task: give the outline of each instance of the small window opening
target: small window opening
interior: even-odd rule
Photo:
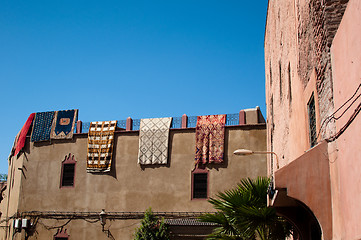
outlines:
[[[75,164],[64,164],[63,167],[63,171],[62,186],[73,186],[74,184],[74,176]]]
[[[292,101],[292,81],[291,70],[291,66],[289,62],[288,69],[288,79],[289,95],[289,103],[293,102]]]
[[[194,185],[193,198],[207,198],[207,184],[208,174],[206,173],[196,173],[198,174],[194,174]]]
[[[315,104],[314,95],[312,94],[307,106],[308,110],[309,126],[309,133],[310,143],[311,147],[315,146],[317,142],[317,138],[316,121],[316,117]]]
[[[282,101],[283,96],[283,92],[282,83],[283,85],[282,81],[283,83],[282,78],[282,70],[281,61],[279,61],[279,85],[280,97],[280,101]]]
[[[271,60],[270,63],[270,68],[269,66],[270,70],[270,86],[272,86],[272,80],[273,82],[272,77],[272,69]]]
[[[62,230],[58,230],[58,231],[54,236],[54,240],[68,240],[69,238],[69,236],[66,229],[65,230],[61,229]]]
[[[62,163],[61,182],[60,188],[61,187],[73,187],[74,185],[75,176],[76,162],[74,159],[74,155],[68,154],[70,155],[67,155]]]
[[[196,168],[192,173],[192,199],[207,199],[208,197],[208,170],[204,169],[202,169]]]

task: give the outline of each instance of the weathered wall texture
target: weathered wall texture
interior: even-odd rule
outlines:
[[[361,117],[360,113],[341,136],[337,140],[338,153],[335,161],[338,171],[339,176],[340,210],[340,218],[343,229],[341,239],[361,239],[360,219],[361,213],[360,205],[361,201],[360,187],[361,183],[361,152],[359,151],[361,139]],[[335,109],[337,109],[353,96],[361,83],[361,46],[360,42],[361,36],[361,1],[357,0],[350,0],[339,28],[333,42],[331,50],[332,56],[332,68],[334,84],[334,97]],[[348,111],[336,121],[336,131],[338,132],[347,122],[358,106],[360,108],[361,100],[355,98],[361,94],[361,89],[359,89],[353,99],[345,106],[348,106],[356,99]],[[335,115],[339,117],[345,108],[344,108]]]
[[[8,169],[8,179],[7,188],[4,193],[4,198],[1,203],[0,206],[1,215],[1,219],[7,218],[7,216],[11,216],[15,214],[18,210],[19,202],[21,201],[20,197],[21,187],[21,180],[23,176],[21,171],[23,164],[24,160],[24,156],[22,156],[10,162]],[[11,239],[11,235],[9,231],[6,231],[6,228],[1,228],[0,239]],[[1,226],[8,225],[3,223],[2,223]]]
[[[349,117],[345,115],[341,121],[329,118],[354,92],[360,83],[359,41],[360,17],[359,6],[361,1],[335,0],[274,0],[269,2],[265,36],[266,101],[267,105],[267,136],[268,150],[276,152],[280,158],[281,172],[285,173],[284,165],[287,169],[293,161],[299,161],[310,148],[309,132],[309,125],[307,105],[311,96],[315,98],[316,121],[317,143],[334,136],[342,128]],[[344,133],[339,139],[328,144],[328,157],[330,164],[329,172],[331,189],[332,227],[326,226],[331,231],[326,234],[329,239],[356,239],[360,238],[356,219],[360,212],[351,210],[359,206],[360,198],[355,196],[356,187],[349,186],[361,182],[359,175],[360,167],[348,161],[349,158],[360,159],[359,154],[350,149],[356,149],[355,133],[359,131],[360,124],[356,120],[348,134]],[[312,205],[312,211],[319,211],[309,198],[303,203]],[[310,187],[308,191],[315,194],[319,194],[318,189]],[[296,183],[308,179],[297,179]],[[348,115],[354,112],[350,109]],[[288,171],[291,177],[293,171]],[[304,191],[302,185],[299,190]]]
[[[307,112],[307,103],[314,92],[316,106],[317,132],[320,132],[319,141],[335,133],[335,127],[332,121],[321,128],[321,124],[334,111],[330,49],[332,41],[348,1],[334,0],[295,0],[279,1],[269,1],[265,38],[265,56],[266,92],[268,131],[268,149],[282,154],[280,157],[281,167],[299,156],[305,151],[310,148]]]
[[[15,170],[16,175],[15,184],[22,184],[14,186],[12,195],[18,198],[19,203],[11,202],[11,210],[6,216],[10,216],[16,212],[35,211],[68,211],[81,212],[90,211],[99,212],[104,208],[107,212],[134,211],[142,212],[150,207],[157,212],[184,212],[215,211],[206,200],[191,200],[191,172],[194,168],[195,138],[195,129],[189,129],[185,130],[171,130],[169,140],[169,164],[165,166],[148,166],[142,167],[137,163],[138,147],[139,142],[138,131],[116,133],[113,161],[113,170],[108,174],[92,174],[86,172],[87,134],[77,134],[71,142],[62,140],[55,140],[50,143],[27,143],[26,159],[23,154],[22,160],[12,160],[17,164]],[[217,192],[232,188],[241,178],[248,177],[265,176],[267,167],[266,156],[258,155],[243,157],[233,155],[233,151],[239,148],[244,148],[261,151],[266,150],[266,135],[265,124],[226,127],[225,142],[225,160],[224,164],[209,166],[209,196],[214,196]],[[81,220],[71,221],[66,227],[72,239],[108,239],[101,229],[100,222],[92,224]],[[74,154],[76,162],[75,188],[59,188],[62,161],[69,153]],[[132,239],[133,232],[139,221],[127,220],[125,221],[112,221],[108,226],[116,239]],[[36,227],[37,232],[28,239],[51,239],[57,229],[47,229],[44,225],[48,227],[58,226],[66,221],[40,220]],[[19,171],[17,167],[24,168],[24,175]],[[14,239],[20,239],[20,235],[16,234]],[[5,233],[1,229],[1,237]],[[4,213],[2,219],[6,218]]]
[[[290,1],[274,1],[269,6],[267,20],[267,24],[265,36],[265,63],[266,85],[266,93],[268,132],[268,148],[270,151],[281,152],[280,161],[280,166],[287,164],[292,152],[287,146],[287,142],[292,135],[289,130],[294,122],[288,120],[292,115],[291,109],[294,102],[298,102],[299,95],[293,89],[298,82],[294,79],[297,77],[296,65],[297,67],[297,58],[294,57],[297,52],[296,45],[296,33],[294,4]]]
[[[268,12],[265,36],[265,59],[266,81],[266,92],[268,131],[268,150],[280,153],[280,167],[284,166],[301,155],[305,151],[310,147],[308,133],[307,103],[313,92],[316,92],[316,74],[312,67],[309,68],[309,72],[306,73],[307,81],[304,80],[305,76],[299,74],[300,62],[299,64],[300,54],[304,52],[302,39],[298,37],[299,33],[300,22],[308,27],[310,26],[306,20],[309,12],[304,9],[307,2],[293,1],[270,1]],[[316,108],[318,108],[317,93],[316,95]],[[301,14],[299,13],[299,9],[302,9]],[[308,32],[304,34],[312,34]]]
[[[317,17],[314,21],[314,33],[316,41],[316,61],[317,83],[317,89],[319,97],[320,115],[321,122],[323,122],[329,115],[333,113],[334,108],[333,97],[333,88],[332,73],[330,52],[330,48],[337,29],[347,5],[348,0],[342,0],[338,1],[330,0],[319,1],[313,0],[312,4],[313,8],[313,11]],[[335,131],[335,124],[332,122],[326,126],[324,131],[321,132],[323,138],[331,136]]]
[[[297,20],[298,24],[299,54],[299,64],[298,73],[305,87],[309,81],[312,70],[315,69],[316,73],[316,83],[319,106],[320,120],[321,124],[333,111],[333,87],[330,48],[337,29],[347,5],[348,0],[297,0]],[[325,138],[335,134],[335,126],[333,121],[324,127],[321,131],[320,137]]]

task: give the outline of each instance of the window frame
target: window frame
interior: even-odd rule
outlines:
[[[309,136],[309,140],[310,146],[311,148],[317,145],[317,127],[316,108],[316,103],[314,95],[314,93],[312,93],[307,104],[307,108],[308,124]]]
[[[62,162],[61,172],[60,183],[59,187],[62,188],[74,188],[75,186],[76,167],[76,161],[73,154],[72,156],[70,152],[69,155],[66,155],[64,160]],[[73,176],[73,184],[70,186],[63,186],[64,168],[65,165],[74,165]]]
[[[199,167],[197,167],[192,171],[191,176],[191,200],[207,200],[209,197],[209,170],[205,168]],[[195,175],[197,175],[198,174],[206,174],[207,178],[206,189],[206,196],[207,197],[203,198],[194,197],[195,193],[194,195],[195,187],[194,188],[195,180]]]
[[[69,234],[65,231],[67,231],[65,228],[64,232],[62,228],[59,232],[59,229],[55,235],[54,235],[53,239],[55,240],[59,240],[60,238],[64,239],[64,238],[68,240],[69,238]]]
[[[63,239],[68,240],[69,238],[68,237],[64,237],[54,236],[54,240],[65,240]]]

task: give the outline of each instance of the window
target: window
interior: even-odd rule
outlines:
[[[75,164],[68,163],[63,165],[63,171],[62,186],[73,186],[74,184],[74,176]]]
[[[272,75],[272,65],[270,60],[270,67],[269,65],[270,71],[270,86],[272,86],[272,80],[273,82]]]
[[[315,104],[314,95],[312,94],[307,106],[308,111],[309,127],[309,135],[310,143],[311,147],[315,146],[317,142],[316,117]]]
[[[288,70],[288,84],[289,96],[288,94],[289,98],[289,102],[291,105],[292,99],[292,87],[291,89],[292,83],[291,68],[290,62],[289,61]]]
[[[197,173],[192,177],[194,177],[193,188],[193,198],[207,198],[207,180],[208,174],[206,173]]]
[[[61,181],[60,185],[61,189],[63,187],[74,187],[75,174],[76,162],[74,159],[74,155],[68,154],[70,155],[67,155],[62,163]]]
[[[208,170],[200,168],[196,168],[192,173],[192,199],[207,199],[208,197]]]
[[[69,238],[69,236],[66,231],[67,231],[66,229],[64,230],[59,230],[61,231],[57,230],[59,231],[54,235],[54,240],[68,240]]]
[[[281,61],[279,61],[279,85],[280,97],[280,101],[282,101],[283,95],[283,91],[282,84],[283,86],[282,75],[282,70]]]

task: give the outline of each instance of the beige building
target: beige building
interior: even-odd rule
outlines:
[[[10,159],[8,185],[1,203],[1,218],[0,239],[55,239],[59,240],[118,239],[133,239],[134,230],[138,226],[145,210],[151,207],[156,214],[164,217],[171,227],[173,239],[202,239],[213,228],[208,224],[203,225],[194,220],[201,213],[215,211],[207,201],[208,197],[214,197],[217,192],[226,190],[235,186],[241,178],[262,176],[266,176],[266,157],[262,155],[254,155],[247,158],[241,158],[232,154],[237,148],[246,148],[261,151],[266,151],[266,125],[260,111],[256,109],[242,110],[239,114],[227,115],[224,143],[224,161],[220,164],[207,164],[205,169],[195,169],[195,125],[186,116],[176,119],[180,124],[172,124],[169,134],[168,163],[164,165],[141,165],[137,162],[139,147],[139,131],[134,127],[137,121],[128,119],[124,130],[119,128],[115,131],[112,165],[109,173],[87,173],[87,153],[88,135],[85,122],[81,132],[81,122],[78,120],[77,131],[71,140],[62,139],[40,142],[30,142],[30,136],[26,138],[24,153]],[[105,215],[99,214],[104,209]],[[99,219],[102,215],[103,222]]]
[[[361,213],[361,196],[360,192],[361,174],[361,155],[359,148],[361,137],[361,118],[359,114],[361,107],[361,46],[360,42],[361,10],[361,1],[357,0],[269,0],[264,44],[265,52],[266,95],[267,109],[267,150],[275,152],[278,156],[280,169],[277,169],[276,158],[269,159],[274,162],[276,195],[271,203],[279,213],[292,222],[298,231],[300,239],[361,239],[360,217]]]

